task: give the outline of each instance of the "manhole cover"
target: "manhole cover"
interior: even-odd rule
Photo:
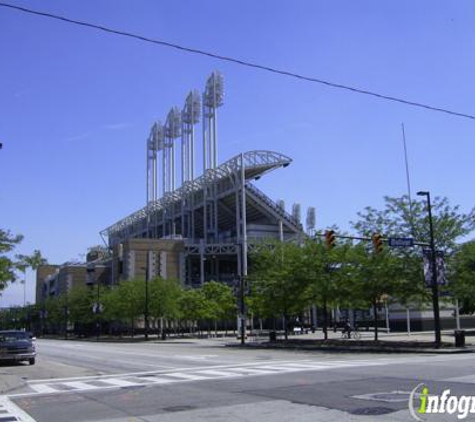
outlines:
[[[177,412],[191,410],[196,408],[193,406],[181,405],[183,406],[175,406],[167,407],[163,408],[164,411],[171,412]]]
[[[378,401],[390,403],[403,402],[408,402],[411,393],[406,391],[392,391],[390,392],[382,392],[366,394],[362,395],[352,396],[354,398],[365,400]]]
[[[381,415],[390,413],[395,412],[395,409],[393,409],[382,407],[371,407],[367,408],[359,408],[349,412],[352,414],[357,415]]]

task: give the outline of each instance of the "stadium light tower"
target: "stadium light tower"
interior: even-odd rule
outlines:
[[[189,93],[185,101],[184,107],[182,111],[182,136],[181,159],[181,165],[182,183],[193,180],[194,178],[194,163],[195,159],[194,140],[194,125],[199,122],[201,103],[199,91],[194,90]]]
[[[148,138],[147,139],[147,154],[146,159],[147,171],[146,175],[147,189],[147,204],[158,199],[158,165],[157,154],[163,147],[163,125],[159,122],[155,122],[152,127]]]
[[[175,190],[175,154],[174,143],[175,139],[181,136],[181,113],[178,107],[174,107],[168,112],[165,128],[165,138],[164,151],[166,158],[164,164],[166,164],[166,168],[164,172],[166,175],[167,180],[165,186],[164,192],[171,192]]]
[[[311,235],[315,228],[316,224],[316,212],[315,207],[309,207],[307,211],[306,226],[307,232],[310,236]]]
[[[210,168],[215,169],[217,165],[218,156],[217,151],[217,109],[224,104],[224,79],[221,73],[217,71],[214,71],[207,80],[205,91],[203,94],[203,166],[204,164],[203,172]]]
[[[153,138],[155,146],[157,153],[161,151],[163,152],[164,146],[164,128],[161,122],[159,121],[154,124]],[[159,188],[157,178],[158,180],[158,174],[159,160],[157,159],[155,163],[155,198],[157,199],[160,197],[159,192]]]
[[[156,166],[157,154],[156,145],[154,141],[155,122],[151,129],[148,137],[146,143],[146,164],[147,168],[146,172],[147,192],[147,206],[151,201],[156,200],[154,196],[156,183]]]
[[[294,203],[292,207],[292,216],[296,222],[300,224],[301,218],[301,205],[298,203]]]

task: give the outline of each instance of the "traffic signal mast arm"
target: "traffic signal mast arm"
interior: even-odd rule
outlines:
[[[358,240],[365,241],[373,241],[373,237],[369,237],[353,236],[338,235],[332,230],[328,230],[324,232],[325,233],[319,232],[315,233],[315,237],[320,236],[325,237],[325,241],[328,242],[327,234],[331,231],[333,239],[333,245],[337,238],[342,239]],[[419,246],[429,247],[430,245],[429,243],[423,242],[418,242],[414,241],[414,245]],[[380,238],[382,242],[387,242],[389,238],[380,236]]]

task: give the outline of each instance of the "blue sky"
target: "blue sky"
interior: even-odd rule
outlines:
[[[0,205],[1,226],[26,237],[17,252],[28,253],[38,247],[51,263],[61,263],[85,253],[88,246],[100,243],[99,231],[145,204],[145,139],[154,120],[164,120],[171,106],[182,106],[189,89],[202,89],[209,74],[217,68],[225,75],[226,99],[219,115],[219,162],[246,150],[267,149],[281,152],[293,158],[293,165],[263,177],[257,185],[275,199],[283,197],[289,209],[294,202],[316,207],[318,229],[335,224],[346,230],[358,211],[368,205],[381,207],[383,195],[398,196],[407,192],[400,122],[405,123],[413,190],[430,190],[433,195],[446,196],[466,212],[475,205],[473,190],[475,145],[475,122],[325,87],[88,29],[0,8],[0,142]],[[55,0],[11,1],[12,3],[251,61],[331,81],[473,114],[475,93],[474,23],[475,5],[472,1],[241,1],[237,2],[207,1]],[[22,285],[10,287],[0,299],[0,307],[23,302]],[[27,301],[33,301],[34,277],[27,274]]]

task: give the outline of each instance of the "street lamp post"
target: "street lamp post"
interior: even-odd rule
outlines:
[[[440,347],[441,343],[441,329],[439,307],[439,299],[437,279],[437,273],[436,252],[435,248],[434,235],[432,213],[431,207],[430,192],[426,191],[420,191],[416,193],[419,196],[425,196],[427,200],[428,214],[429,218],[430,238],[430,250],[431,258],[430,256],[432,271],[431,270],[432,281],[431,285],[432,291],[432,296],[434,319],[435,339],[436,347]]]

